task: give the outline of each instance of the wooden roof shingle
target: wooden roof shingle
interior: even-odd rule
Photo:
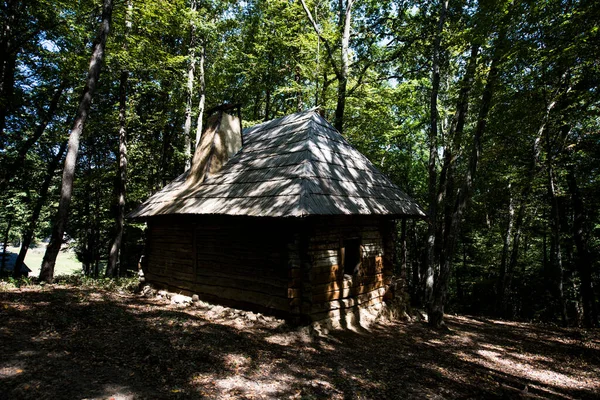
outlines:
[[[243,130],[244,146],[218,172],[197,186],[186,185],[187,171],[148,199],[127,217],[134,218],[145,218],[158,215],[179,214],[214,214],[277,217],[302,217],[314,215],[379,215],[424,217],[425,213],[413,200],[383,174],[362,154],[348,143],[339,132],[313,109],[276,119]]]

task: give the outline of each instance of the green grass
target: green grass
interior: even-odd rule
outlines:
[[[75,254],[71,249],[66,251],[61,251],[58,256],[55,267],[54,275],[69,275],[82,270],[82,265],[76,258]],[[45,245],[43,245],[38,247],[29,249],[25,259],[25,264],[33,271],[29,273],[30,278],[39,276],[42,261],[45,251]],[[6,251],[18,254],[20,249],[17,247],[8,246]]]

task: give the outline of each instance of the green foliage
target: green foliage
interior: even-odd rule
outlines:
[[[485,126],[476,180],[454,254],[449,303],[453,309],[531,319],[558,319],[552,254],[561,249],[565,294],[571,316],[576,320],[582,282],[578,267],[580,255],[573,238],[574,202],[566,180],[571,171],[578,182],[585,214],[584,234],[592,259],[594,287],[600,284],[600,177],[598,25],[600,10],[592,0],[566,2],[553,0],[544,2],[510,1],[450,2],[440,42],[440,80],[437,173],[442,173],[444,150],[452,150],[455,189],[462,185],[500,32],[506,33],[497,82]],[[189,52],[205,50],[206,110],[223,102],[242,103],[243,127],[317,105],[331,121],[336,107],[338,83],[323,40],[318,38],[299,1],[196,1],[194,11],[190,0],[150,1],[116,2],[102,73],[85,129],[78,160],[72,210],[67,227],[68,238],[89,276],[99,275],[105,263],[113,231],[115,208],[114,182],[117,169],[119,81],[122,70],[128,70],[127,107],[128,156],[127,213],[182,172],[185,160],[183,132]],[[350,46],[350,62],[343,134],[383,172],[427,208],[427,171],[432,57],[441,3],[426,1],[362,0],[353,4]],[[98,1],[33,0],[25,2],[15,11],[1,5],[3,25],[12,11],[16,21],[13,39],[21,45],[6,54],[16,61],[11,93],[2,91],[0,101],[7,116],[0,152],[0,232],[16,242],[26,229],[50,160],[68,131],[79,100],[100,11]],[[306,1],[337,63],[341,53],[342,1]],[[409,282],[416,301],[422,283],[426,224],[409,224]],[[516,252],[508,293],[510,313],[500,313],[498,303],[504,245],[509,225],[511,240],[519,229],[520,243],[509,242],[508,253]],[[144,225],[127,221],[121,263],[134,271],[144,246]],[[48,236],[58,199],[61,171],[56,171],[35,232],[38,240]],[[548,188],[548,170],[553,170],[561,218],[558,239],[552,239],[551,204]],[[450,133],[464,87],[469,89],[464,131],[459,136]],[[472,47],[480,49],[472,82],[463,84]],[[21,167],[14,168],[28,142],[45,120],[48,126],[25,153]],[[52,97],[61,83],[66,87],[52,115],[48,115]],[[194,121],[197,117],[200,92],[193,93]],[[457,190],[439,204],[453,207]],[[73,284],[93,284],[85,277],[73,277]],[[190,45],[192,26],[197,40]],[[518,211],[523,208],[523,219],[517,223]],[[539,141],[538,158],[532,148]]]
[[[54,280],[54,284],[61,285],[65,285],[78,286],[84,289],[103,290],[114,292],[124,292],[133,293],[138,290],[139,282],[139,278],[136,276],[130,277],[108,278],[95,278],[83,275],[84,274],[70,274],[68,275],[57,275]]]

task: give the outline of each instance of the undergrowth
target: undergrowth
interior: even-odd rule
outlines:
[[[75,286],[90,289],[98,289],[115,292],[127,292],[134,293],[138,288],[140,279],[136,276],[130,277],[106,278],[96,278],[82,275],[81,272],[67,275],[56,275],[53,281],[53,285],[60,285]],[[30,277],[23,277],[19,278],[8,277],[0,279],[0,291],[24,287],[47,286],[46,282],[39,282],[38,278]]]

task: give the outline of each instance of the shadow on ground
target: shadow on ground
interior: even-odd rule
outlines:
[[[334,332],[325,337],[316,337],[305,330],[292,330],[278,323],[260,321],[241,321],[191,307],[177,308],[162,301],[70,287],[32,288],[0,292],[0,399],[156,398],[371,398],[375,399],[418,398],[598,398],[600,394],[600,342],[598,332],[586,332],[463,317],[449,317],[449,332],[432,331],[420,323],[396,323],[376,326],[371,332]]]

